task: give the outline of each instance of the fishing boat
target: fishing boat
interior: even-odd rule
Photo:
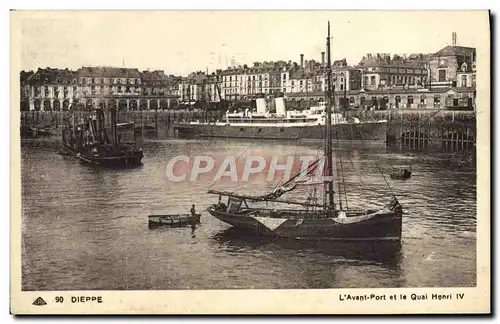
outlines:
[[[333,136],[331,118],[332,112],[331,95],[330,25],[328,22],[328,34],[327,41],[328,59],[327,88],[325,92],[326,112],[326,120],[324,124],[325,138],[324,156],[311,163],[305,171],[297,174],[268,193],[261,195],[249,195],[226,191],[208,190],[208,194],[219,195],[219,202],[207,208],[208,213],[221,221],[238,228],[262,235],[310,240],[392,240],[397,241],[401,240],[403,208],[394,194],[389,202],[382,207],[370,207],[362,209],[352,209],[348,207],[346,194],[346,203],[342,202],[339,183],[338,198],[337,202],[335,196],[333,170],[332,140]],[[295,201],[281,198],[284,194],[306,186],[313,186],[313,190],[309,190],[306,201]],[[274,205],[270,208],[249,206],[263,202]],[[323,193],[319,195],[324,202],[319,203],[317,186],[323,186]],[[222,197],[228,197],[227,203],[222,202]],[[324,176],[318,177],[319,171]],[[342,169],[342,164],[340,159],[340,169]],[[287,207],[280,207],[283,203]]]
[[[412,171],[411,166],[393,166],[392,173],[391,171],[390,177],[393,179],[408,179],[411,177]]]
[[[181,227],[191,225],[191,214],[154,214],[148,216],[148,221],[149,227],[167,226],[172,227]],[[194,216],[196,219],[196,223],[200,225],[201,214],[195,214]]]
[[[73,118],[72,127],[67,127],[63,130],[62,137],[62,151],[66,154],[77,158],[83,162],[104,167],[128,168],[140,165],[143,157],[143,152],[142,148],[138,147],[135,140],[130,140],[126,141],[122,139],[127,133],[127,131],[133,130],[133,123],[117,123],[116,112],[116,108],[111,108],[111,136],[108,135],[108,131],[105,126],[104,113],[102,109],[98,107],[92,115],[86,117],[80,122],[76,122],[74,113]]]

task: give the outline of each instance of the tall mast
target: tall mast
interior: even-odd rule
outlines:
[[[328,177],[327,188],[328,199],[326,202],[327,208],[330,208],[334,206],[333,174],[332,159],[332,146],[331,123],[331,60],[330,37],[330,23],[328,20],[327,54],[327,75],[326,102],[326,129],[325,133],[326,139],[325,143],[326,171],[326,176]]]

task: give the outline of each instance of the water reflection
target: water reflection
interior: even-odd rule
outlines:
[[[255,142],[230,140],[198,141],[171,140],[165,141],[145,141],[143,165],[139,169],[120,170],[96,168],[81,163],[73,158],[57,155],[58,140],[24,141],[21,147],[23,244],[23,289],[31,290],[104,289],[207,289],[379,287],[471,286],[476,284],[476,186],[474,169],[448,168],[442,157],[386,150],[383,146],[343,144],[336,154],[342,157],[349,209],[387,203],[388,189],[376,166],[388,171],[395,164],[411,164],[415,173],[409,181],[386,179],[408,213],[403,219],[403,242],[311,242],[257,237],[226,226],[203,211],[218,198],[206,195],[208,188],[249,193],[262,193],[273,188],[273,183],[261,180],[244,183],[227,181],[214,184],[211,177],[201,177],[199,181],[174,183],[165,180],[165,166],[172,157],[178,155],[238,155],[251,145],[246,154],[314,155],[321,150],[322,143]],[[147,216],[159,210],[174,214],[188,213],[193,202],[202,214],[202,223],[192,234],[190,228],[168,228],[149,230]],[[290,200],[304,199],[299,193],[290,192]]]
[[[267,237],[251,234],[246,231],[231,227],[212,236],[212,240],[218,243],[224,250],[236,252],[249,249],[266,250],[280,250],[284,253],[314,253],[351,261],[359,261],[368,262],[389,267],[394,269],[400,267],[401,257],[401,242],[397,241],[362,242],[351,242],[319,240],[299,240],[284,238]]]

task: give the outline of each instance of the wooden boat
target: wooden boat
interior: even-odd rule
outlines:
[[[219,202],[208,207],[207,211],[216,218],[228,224],[257,234],[270,236],[291,238],[295,239],[356,241],[361,240],[401,240],[403,208],[396,197],[392,194],[392,200],[383,207],[376,208],[370,207],[360,210],[351,209],[347,205],[347,194],[342,202],[341,187],[339,182],[338,201],[334,199],[335,194],[334,190],[331,121],[332,108],[331,103],[331,74],[330,41],[330,27],[328,23],[328,36],[327,41],[328,59],[327,88],[325,92],[326,112],[324,157],[310,164],[304,175],[298,174],[282,184],[269,193],[260,196],[213,190],[208,190],[209,194],[219,195]],[[295,201],[279,198],[288,192],[309,186],[312,184],[320,184],[323,188],[323,192],[319,196],[316,187],[309,191],[306,201]],[[325,176],[318,182],[310,181],[318,171],[323,171],[319,166],[322,162],[326,162]],[[253,207],[248,204],[260,202],[273,203],[272,207]],[[338,171],[342,172],[342,162],[340,157]],[[222,196],[228,197],[227,204],[222,202]],[[316,203],[318,196],[322,197],[323,203]],[[274,207],[285,203],[286,207]],[[336,178],[343,179],[343,175]],[[345,194],[345,182],[343,190]],[[390,188],[386,180],[386,185]]]
[[[391,171],[390,177],[393,179],[407,179],[411,177],[412,171],[411,166],[393,166],[392,173]]]
[[[116,108],[111,108],[111,137],[104,125],[104,114],[101,108],[95,110],[95,116],[88,117],[80,123],[73,120],[72,128],[68,127],[63,130],[63,144],[62,149],[65,154],[70,155],[84,162],[95,165],[106,167],[128,168],[140,165],[143,157],[143,150],[136,145],[135,141],[125,142],[121,140],[121,132],[131,128],[133,131],[133,123],[127,123],[117,124],[116,117]]]
[[[191,214],[174,214],[170,215],[164,214],[154,214],[148,216],[148,223],[150,227],[165,226],[176,227],[180,227],[187,226],[191,225]],[[200,224],[201,214],[195,214],[197,224]]]

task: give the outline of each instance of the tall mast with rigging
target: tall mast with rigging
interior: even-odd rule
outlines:
[[[330,36],[330,23],[328,20],[327,52],[327,81],[325,94],[326,104],[326,116],[325,139],[325,147],[326,169],[327,184],[325,184],[325,188],[327,192],[327,201],[325,202],[327,209],[331,209],[334,205],[333,175],[332,156],[332,146],[331,123],[331,59]]]

